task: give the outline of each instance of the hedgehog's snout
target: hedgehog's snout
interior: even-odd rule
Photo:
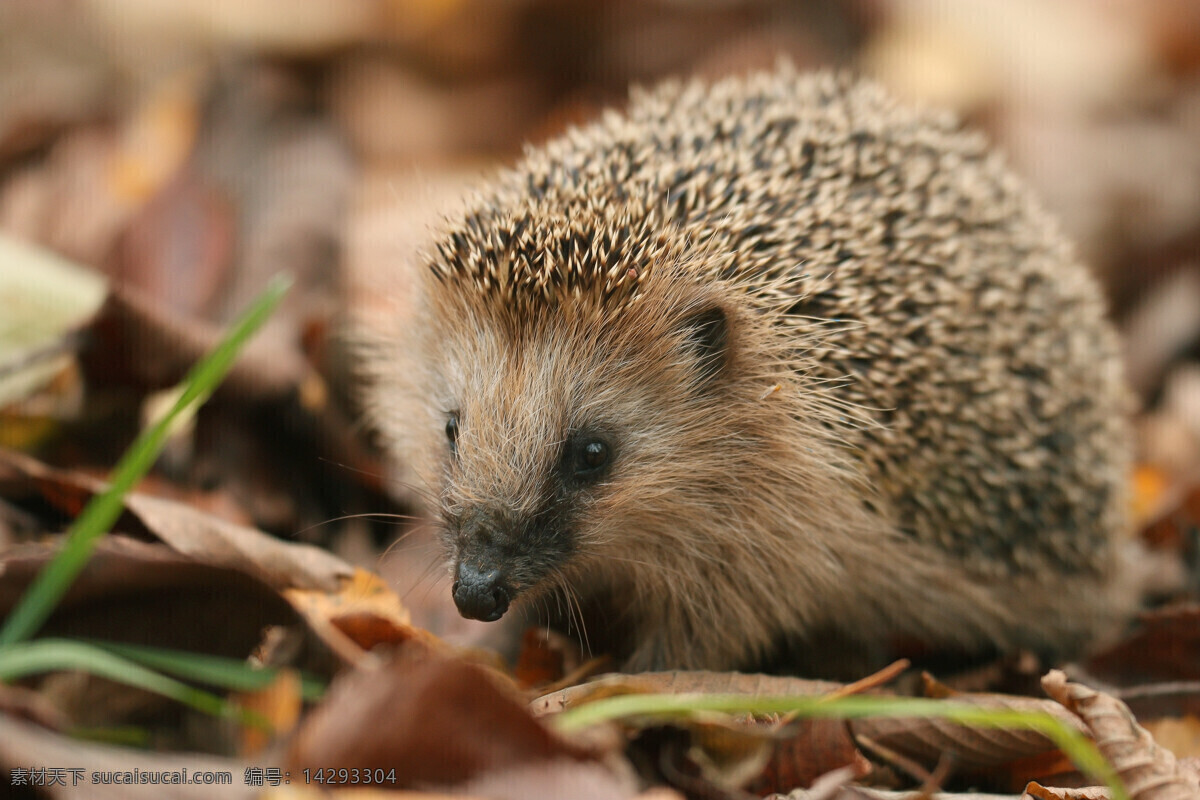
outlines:
[[[497,505],[484,505],[472,508],[450,522],[452,527],[458,531],[456,569],[452,592],[454,601],[461,615],[467,618],[491,622],[500,619],[506,612],[517,593],[510,577],[511,569],[510,537],[504,533],[511,528],[509,521]]]
[[[487,569],[466,561],[460,561],[457,568],[456,579],[453,585],[453,599],[459,611],[464,617],[490,622],[500,619],[508,609],[512,596],[512,591],[500,569]]]

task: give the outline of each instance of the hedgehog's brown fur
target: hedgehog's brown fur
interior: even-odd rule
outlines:
[[[952,118],[909,110],[875,86],[838,75],[800,76],[786,68],[746,80],[668,85],[634,96],[628,108],[534,150],[484,190],[439,236],[422,269],[419,315],[402,338],[370,354],[374,416],[396,452],[438,499],[451,559],[502,569],[514,593],[538,598],[560,593],[602,622],[626,667],[742,667],[760,664],[787,644],[824,672],[815,643],[832,639],[880,659],[899,641],[974,653],[1023,647],[1056,654],[1077,651],[1116,613],[1107,591],[1116,535],[1124,525],[1127,442],[1117,343],[1096,288],[1043,211],[977,135],[959,132]],[[598,428],[616,444],[611,469],[599,483],[567,491],[558,482],[562,444],[575,430]],[[720,339],[697,345],[695,319],[714,308]],[[450,411],[461,415],[457,453],[452,459],[443,431]]]

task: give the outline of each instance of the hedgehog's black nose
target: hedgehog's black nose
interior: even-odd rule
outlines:
[[[510,594],[499,569],[493,569],[485,572],[465,562],[460,562],[457,569],[457,578],[453,585],[453,597],[458,610],[465,617],[489,622],[499,620],[508,609],[510,602]]]

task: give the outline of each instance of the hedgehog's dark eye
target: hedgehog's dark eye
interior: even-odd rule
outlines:
[[[577,477],[585,478],[598,475],[608,463],[610,459],[610,448],[603,440],[596,438],[589,438],[580,442],[576,449],[574,471]]]
[[[457,412],[452,412],[450,415],[445,427],[446,436],[449,443],[450,450],[452,455],[457,455],[457,440],[459,433],[459,418]]]

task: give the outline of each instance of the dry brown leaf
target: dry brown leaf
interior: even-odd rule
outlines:
[[[1162,515],[1167,492],[1171,484],[1171,477],[1162,469],[1152,464],[1139,464],[1134,472],[1132,482],[1132,500],[1134,508],[1134,518],[1139,527],[1150,523],[1156,518]]]
[[[1192,75],[1200,64],[1200,7],[1190,0],[1144,0],[1135,5],[1141,7],[1144,23],[1148,29],[1150,43],[1154,46],[1161,60],[1180,76]]]
[[[379,788],[368,788],[360,785],[340,787],[305,785],[302,780],[298,785],[294,784],[273,788],[267,793],[260,795],[258,800],[491,800],[475,794],[448,793],[417,791],[394,790]]]
[[[389,623],[393,627],[402,629],[412,627],[410,615],[396,594],[378,576],[363,569],[355,569],[349,580],[342,583],[336,592],[325,592],[299,588],[285,592],[285,596],[306,616],[319,616],[336,622],[341,618],[355,619],[369,617]],[[373,644],[363,643],[363,647],[368,649]]]
[[[765,675],[699,671],[671,671],[655,673],[642,673],[634,675],[612,674],[566,689],[544,695],[533,701],[531,707],[536,714],[556,713],[572,707],[606,697],[634,693],[653,693],[676,694],[695,693],[718,694],[741,694],[749,696],[781,696],[785,695],[808,696],[825,695],[840,688],[842,683]]]
[[[1022,800],[1028,799],[1033,800],[1109,800],[1110,794],[1107,789],[1102,787],[1066,788],[1045,787],[1033,781],[1026,788]]]
[[[61,732],[70,728],[70,720],[43,695],[35,691],[25,687],[0,683],[0,714],[34,723],[48,730]]]
[[[1196,559],[1193,533],[1200,524],[1200,460],[1187,465],[1173,466],[1168,469],[1146,465],[1139,468],[1135,475],[1134,488],[1136,506],[1145,506],[1145,513],[1137,518],[1140,530],[1139,540],[1152,551],[1175,555],[1184,570]],[[1160,576],[1156,576],[1147,588],[1156,594],[1169,596],[1172,588],[1169,581]],[[1168,434],[1172,441],[1178,442],[1189,438],[1188,432],[1175,430]],[[1197,392],[1194,404],[1200,409],[1200,367],[1195,374]],[[1143,433],[1149,420],[1145,417],[1142,421]],[[1167,414],[1159,414],[1160,421],[1165,421]]]
[[[566,651],[572,643],[561,634],[543,627],[535,626],[526,629],[522,637],[522,644],[514,672],[519,684],[526,687],[545,687],[549,684],[562,679],[565,673]]]
[[[660,800],[684,800],[682,796],[668,790],[659,790],[645,794],[637,793],[632,780],[613,771],[600,763],[578,761],[562,757],[542,762],[516,764],[487,772],[463,783],[460,790],[471,795],[492,800],[528,800],[532,798],[562,800],[622,800],[637,798]]]
[[[115,135],[106,125],[76,127],[65,133],[44,160],[19,172],[0,187],[0,224],[7,233],[44,246],[79,263],[92,265],[102,261],[133,208],[114,194],[107,168],[117,148]]]
[[[232,280],[229,275],[236,243],[234,209],[213,187],[205,183],[193,167],[186,167],[172,181],[158,192],[129,220],[106,259],[106,271],[123,286],[133,288],[165,310],[185,318],[203,319],[214,310],[223,287]]]
[[[494,675],[470,663],[406,647],[397,656],[378,666],[345,673],[334,682],[321,705],[305,720],[287,755],[293,773],[306,767],[395,768],[399,788],[414,786],[452,786],[502,770],[565,759],[589,764],[597,754],[558,737],[528,714],[513,686],[502,689]]]
[[[855,737],[864,737],[906,757],[913,759],[930,769],[946,754],[953,755],[958,769],[970,772],[990,771],[1015,761],[1021,761],[1057,751],[1057,747],[1045,736],[1034,731],[1015,729],[989,729],[970,727],[937,718],[873,718],[850,721],[850,728]],[[1034,698],[993,694],[951,693],[955,702],[990,709],[1046,712],[1079,730],[1083,729],[1079,721],[1052,702]],[[1022,786],[1030,777],[1026,773],[1019,781]]]
[[[176,552],[212,566],[238,570],[254,576],[278,590],[292,587],[335,591],[353,575],[353,569],[336,557],[313,546],[282,541],[257,530],[202,513],[184,504],[133,492],[125,496],[125,508],[140,525],[131,526],[119,519],[116,528],[156,538]],[[0,450],[0,489],[6,496],[22,496],[35,492],[69,516],[76,516],[93,494],[104,488],[103,483],[79,473],[51,468],[31,458],[9,451]]]
[[[1141,614],[1139,627],[1121,642],[1089,659],[1087,666],[1088,672],[1114,683],[1125,684],[1159,680],[1185,681],[1200,680],[1200,603],[1181,603]]]
[[[1125,704],[1110,696],[1068,680],[1063,672],[1054,669],[1042,681],[1047,694],[1080,717],[1090,731],[1100,751],[1118,773],[1133,800],[1182,800],[1200,795],[1200,773],[1182,767],[1172,753],[1156,743],[1150,733],[1140,726]]]
[[[914,792],[910,790],[898,791],[875,789],[857,786],[834,786],[815,787],[811,790],[798,790],[785,794],[770,795],[766,800],[1018,800],[1017,796],[1012,794],[997,794],[973,792],[953,793],[940,792],[929,796]]]
[[[177,551],[211,564],[236,568],[255,575],[276,589],[295,587],[335,591],[351,578],[354,569],[333,555],[314,546],[283,541],[257,530],[194,511],[187,506],[146,495],[131,493],[125,497],[126,508],[143,523],[152,534]]]
[[[775,723],[732,723],[727,716],[699,713],[672,722],[672,726],[687,733],[687,748],[672,747],[670,741],[653,743],[659,749],[653,760],[677,762],[675,780],[685,777],[684,758],[697,767],[706,785],[733,787],[745,786],[754,793],[784,790],[807,784],[826,773],[849,764],[858,775],[866,774],[870,767],[855,745],[843,720],[800,720],[781,728]],[[553,713],[608,697],[634,693],[688,694],[693,693],[792,696],[828,695],[844,687],[840,684],[786,677],[732,673],[678,671],[629,675],[610,675],[536,699],[531,706],[540,714]]]
[[[758,779],[746,787],[752,792],[762,794],[771,791],[786,791],[799,786],[810,786],[821,776],[844,768],[848,769],[852,778],[861,778],[871,772],[871,765],[859,750],[845,721],[829,719],[808,719],[789,725],[785,732],[786,738],[775,742],[774,751]]]
[[[361,665],[367,651],[380,644],[397,645],[412,643],[434,650],[445,651],[448,646],[427,631],[412,626],[408,612],[394,593],[380,577],[361,569],[356,569],[351,580],[345,582],[334,592],[298,589],[284,590],[283,595],[304,618],[315,633],[340,659],[343,664]]]
[[[830,698],[841,698],[870,692],[885,686],[893,681],[908,669],[911,663],[908,659],[899,659],[871,674],[847,684],[830,693]]]
[[[191,366],[220,340],[222,332],[220,325],[173,311],[160,300],[130,286],[115,286],[87,330],[94,343],[83,355],[81,363],[90,384],[96,387],[114,386],[148,392],[172,387],[182,380]],[[218,397],[231,396],[247,401],[275,402],[301,386],[310,369],[299,353],[279,341],[279,336],[266,340],[257,336],[249,342],[216,393]]]
[[[162,544],[151,544],[111,535],[100,542],[92,558],[65,595],[42,630],[42,634],[114,640],[244,658],[258,645],[263,627],[270,625],[292,625],[299,617],[279,595],[260,580],[237,569],[206,564],[181,555]],[[0,616],[7,614],[58,548],[39,543],[19,546],[0,554]]]
[[[389,587],[376,576],[362,570],[356,570],[324,550],[309,545],[285,542],[253,529],[216,518],[179,503],[134,492],[124,498],[129,516],[118,521],[117,527],[157,538],[188,561],[251,575],[282,594],[322,643],[344,664],[355,664],[376,644],[418,641],[433,647],[441,646],[433,636],[410,625],[409,614]],[[34,491],[72,517],[103,484],[79,473],[52,469],[22,455],[0,451],[0,488],[19,497]],[[256,632],[266,625],[296,621],[296,615],[289,613],[261,619],[253,615],[237,617],[250,620]],[[190,648],[214,653],[202,639],[196,639]],[[257,639],[233,655],[243,658],[256,643]],[[0,582],[0,598],[9,585]],[[279,596],[271,596],[272,605],[279,603]],[[144,643],[161,644],[152,637]],[[173,640],[169,630],[164,640]]]
[[[3,100],[0,116],[0,164],[7,166],[12,157],[24,155],[43,147],[65,128],[95,117],[102,107],[113,76],[87,13],[63,14],[63,7],[52,3],[7,3],[0,11],[0,96]]]
[[[93,800],[210,800],[216,796],[224,800],[251,800],[258,796],[259,791],[243,782],[245,763],[198,753],[161,753],[95,744],[59,735],[28,722],[0,713],[0,770],[6,773],[13,768],[62,768],[64,784],[39,787],[39,796],[59,800],[78,800],[83,797]],[[201,771],[228,772],[231,778],[229,783],[218,786],[198,784],[171,785],[130,783],[111,785],[91,782],[91,772],[130,772],[134,771],[187,771],[190,777]],[[80,785],[73,785],[72,769],[80,770]]]
[[[263,629],[273,626],[298,626],[299,618],[274,590],[244,572],[198,563],[159,544],[151,544],[111,535],[101,541],[91,559],[38,633],[43,636],[109,641],[245,659],[259,646]],[[192,712],[159,695],[77,671],[39,676],[34,685],[74,726],[109,727],[131,724],[146,726],[159,747],[225,747],[230,730],[219,728],[198,712]],[[58,548],[41,543],[21,546],[0,554],[0,618],[8,613]],[[305,659],[304,668],[315,666]]]
[[[298,666],[326,675],[334,668],[330,650],[345,663],[364,653],[352,643],[338,649],[347,638],[328,620],[333,612],[311,613],[317,595],[348,613],[370,613],[373,619],[406,623],[405,613],[394,596],[374,578],[363,573],[354,582],[352,568],[320,549],[277,540],[260,532],[212,517],[181,504],[135,493],[125,497],[127,513],[115,527],[162,539],[162,543],[149,543],[111,534],[101,541],[93,557],[42,630],[43,634],[117,641],[244,659],[260,646],[264,629],[291,630],[301,640],[318,645],[297,650]],[[52,676],[42,682],[77,724],[112,725],[136,713],[142,717],[165,715],[175,706],[164,699],[89,678],[81,681]],[[80,474],[52,469],[17,454],[0,453],[0,490],[17,497],[42,497],[71,517],[102,484]],[[0,557],[0,614],[9,611],[56,548],[40,542],[10,549]],[[296,609],[289,602],[297,595],[309,600]],[[285,729],[289,724],[282,710],[274,717]],[[278,592],[298,586],[286,600]],[[280,665],[295,663],[289,656]]]

